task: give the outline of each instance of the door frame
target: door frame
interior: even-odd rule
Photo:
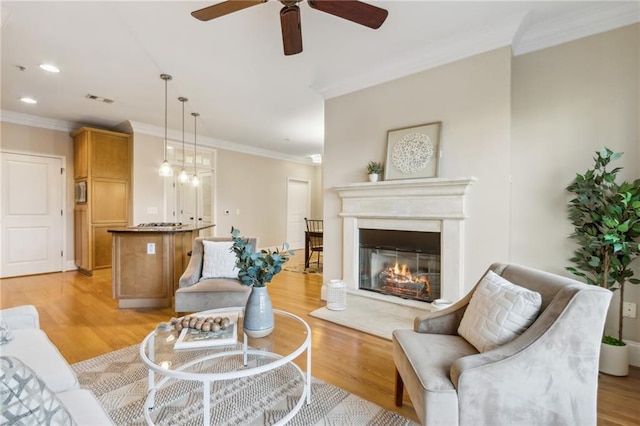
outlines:
[[[290,193],[289,191],[291,182],[299,182],[307,184],[308,192],[306,203],[306,207],[308,212],[307,216],[311,215],[312,209],[311,201],[312,199],[312,182],[307,179],[288,177],[287,176],[286,196],[285,227],[285,231],[288,241],[289,231],[289,205]]]
[[[67,196],[67,171],[68,169],[67,156],[63,155],[39,153],[28,151],[9,149],[0,149],[0,157],[4,154],[12,154],[36,157],[52,158],[60,160],[62,166],[60,187],[62,200],[61,201],[62,208],[61,221],[61,249],[63,253],[61,261],[61,272],[78,269],[75,265],[75,254],[74,252],[71,261],[73,266],[67,267],[67,260],[71,250],[67,250],[67,219],[68,215]],[[0,207],[0,229],[3,220],[2,211]],[[0,188],[2,188],[2,175],[0,172]],[[2,249],[0,246],[0,257],[2,254]],[[0,203],[3,201],[0,196]]]

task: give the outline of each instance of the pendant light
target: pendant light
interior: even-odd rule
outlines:
[[[199,186],[199,180],[197,174],[197,134],[197,117],[201,114],[197,113],[194,112],[190,114],[194,117],[194,169],[194,173],[192,179],[192,185],[195,187]]]
[[[181,171],[178,176],[179,182],[184,183],[188,182],[189,178],[188,174],[185,169],[185,127],[184,123],[185,121],[184,108],[184,104],[189,100],[184,97],[179,97],[178,99],[182,104],[182,152],[183,166]]]
[[[161,74],[160,77],[165,83],[165,114],[164,123],[165,127],[164,129],[165,133],[164,138],[164,160],[159,169],[159,175],[164,177],[168,177],[173,176],[173,170],[169,163],[167,159],[167,89],[168,81],[172,80],[172,76],[167,74]]]

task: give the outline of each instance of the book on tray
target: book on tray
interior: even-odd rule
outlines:
[[[237,332],[238,316],[238,312],[220,312],[213,314],[194,314],[187,316],[192,319],[196,317],[196,322],[202,319],[201,329],[185,327],[181,330],[173,349],[193,349],[210,347],[214,346],[235,345],[238,341]],[[209,326],[202,326],[208,322]],[[202,330],[203,327],[206,331]],[[225,319],[228,319],[228,323]]]

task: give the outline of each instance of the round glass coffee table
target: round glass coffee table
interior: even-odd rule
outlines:
[[[275,328],[271,335],[257,339],[247,337],[242,330],[242,320],[243,308],[227,308],[200,312],[193,315],[204,316],[219,316],[225,313],[234,312],[239,315],[237,326],[238,343],[194,349],[174,349],[179,333],[167,324],[161,324],[143,340],[140,346],[140,357],[149,370],[148,389],[144,415],[148,424],[154,424],[154,406],[157,395],[170,380],[202,382],[203,424],[208,425],[212,422],[211,390],[214,383],[222,382],[226,385],[237,381],[239,386],[244,386],[244,378],[261,375],[279,369],[290,369],[295,379],[301,382],[301,392],[296,404],[275,424],[280,425],[286,424],[300,410],[304,403],[311,404],[311,329],[305,321],[296,315],[283,311],[274,309]],[[300,356],[306,351],[306,360]]]

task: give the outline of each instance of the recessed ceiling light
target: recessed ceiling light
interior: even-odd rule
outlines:
[[[41,64],[40,67],[42,69],[49,72],[55,73],[59,73],[60,71],[60,69],[55,66],[51,64]]]
[[[19,99],[25,103],[31,104],[35,104],[38,102],[34,99],[29,97],[23,97]]]

